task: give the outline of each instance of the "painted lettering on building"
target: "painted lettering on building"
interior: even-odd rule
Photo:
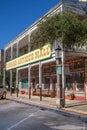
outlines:
[[[36,49],[36,50],[26,54],[13,60],[6,63],[6,70],[8,70],[18,67],[31,63],[37,62],[37,61],[45,59],[50,57],[51,55],[51,46],[52,45],[48,44],[39,49]]]

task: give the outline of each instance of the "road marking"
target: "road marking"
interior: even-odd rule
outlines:
[[[33,116],[35,116],[33,115],[41,110],[39,110],[31,114],[27,117],[15,124],[7,129],[7,130],[11,130],[13,128],[17,126],[26,120],[32,117]]]

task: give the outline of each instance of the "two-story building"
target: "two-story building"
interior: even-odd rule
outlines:
[[[85,11],[82,9],[87,7],[85,2],[60,2],[42,17],[33,24],[30,26],[20,34],[14,39],[5,46],[4,51],[4,61],[6,65],[5,67],[4,76],[4,85],[6,84],[5,79],[6,75],[9,75],[10,84],[10,88],[19,86],[19,91],[28,95],[30,91],[33,96],[36,95],[40,95],[39,87],[40,88],[42,89],[42,96],[46,96],[55,97],[55,99],[58,95],[58,84],[57,75],[56,71],[59,71],[56,69],[55,46],[55,42],[52,46],[50,43],[44,44],[44,46],[35,50],[32,49],[31,40],[31,34],[38,28],[38,24],[46,18],[44,17],[50,17],[50,15],[67,10],[67,9],[72,11],[72,12],[82,16],[85,14]],[[72,91],[75,95],[75,99],[87,100],[87,90],[86,86],[87,78],[87,58],[86,60],[87,54],[87,47],[83,47],[83,49],[81,50],[77,50],[74,53],[71,51],[64,52],[64,64],[66,64],[70,67],[68,67],[69,71],[64,74],[64,70],[62,68],[62,71],[64,75],[62,75],[62,84],[65,89],[65,96],[67,99],[67,95]],[[61,58],[63,58],[62,55],[62,51],[61,54]]]

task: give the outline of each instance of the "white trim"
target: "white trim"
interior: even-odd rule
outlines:
[[[16,69],[20,70],[24,69],[30,67],[28,66],[33,67],[39,65],[39,60],[37,63],[31,64],[18,68]],[[57,60],[54,58],[50,59],[42,61],[41,60],[41,64],[49,63]]]

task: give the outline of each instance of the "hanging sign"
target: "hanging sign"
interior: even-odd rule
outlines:
[[[56,73],[58,74],[62,74],[62,70],[61,65],[60,66],[56,66]]]

